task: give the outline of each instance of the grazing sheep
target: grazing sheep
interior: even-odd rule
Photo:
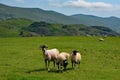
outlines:
[[[104,41],[104,38],[99,38],[99,41],[102,41],[100,42]]]
[[[59,69],[59,65],[60,67],[60,71],[62,71],[62,68],[63,66],[65,71],[68,64],[68,62],[69,54],[65,52],[63,52],[59,54],[57,58],[56,64],[58,65],[58,71]]]
[[[74,50],[71,55],[71,61],[73,70],[74,69],[76,69],[76,65],[77,63],[79,68],[81,60],[81,55],[82,54],[78,53],[78,51]]]
[[[55,68],[55,62],[59,53],[58,49],[53,49],[47,50],[48,47],[46,45],[42,45],[41,48],[42,48],[43,56],[45,61],[45,65],[48,70],[49,71],[50,71],[49,64],[50,66],[50,61],[53,61],[54,65]]]

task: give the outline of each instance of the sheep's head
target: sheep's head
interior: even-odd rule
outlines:
[[[48,46],[46,45],[42,45],[39,47],[44,48],[48,48]]]
[[[68,62],[69,61],[65,60],[63,62],[64,71],[65,70],[68,64]]]
[[[74,49],[73,53],[75,56],[78,51],[76,50],[75,50]]]
[[[46,48],[47,50],[48,46],[46,45],[42,45],[39,47],[43,50],[41,51],[45,51]]]

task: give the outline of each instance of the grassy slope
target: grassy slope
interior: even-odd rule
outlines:
[[[103,34],[107,34],[109,36],[118,35],[117,33],[108,28],[102,27],[103,26],[99,27],[88,27],[84,25],[80,24],[82,25],[73,24],[75,25],[70,25],[54,24],[44,23],[38,22],[34,22],[30,20],[22,18],[15,18],[11,19],[0,21],[0,37],[18,37],[21,35],[19,35],[21,31],[23,31],[23,35],[22,36],[31,36],[29,35],[38,36],[45,35],[49,36],[47,35],[51,36],[49,35],[56,36],[61,36],[62,34],[62,36],[66,35],[64,36],[71,35],[73,36],[78,35],[76,36],[81,35],[96,35],[98,36]],[[28,25],[33,24],[35,25],[31,27]],[[42,25],[44,24],[45,26]],[[43,26],[38,26],[41,25]]]
[[[120,68],[120,48],[119,37],[109,37],[105,39],[105,42],[100,42],[98,41],[98,37],[33,37],[29,38],[25,37],[26,38],[0,38],[0,79],[3,80],[7,80],[5,79],[12,80],[114,80],[119,80]],[[61,51],[59,52],[66,51],[70,53],[72,50],[76,49],[80,51],[82,55],[82,60],[80,69],[72,70],[71,67],[71,63],[69,63],[67,71],[66,71],[62,73],[57,73],[52,67],[52,63],[51,66],[51,72],[47,72],[44,68],[44,63],[42,53],[40,49],[39,50],[39,45],[42,45],[40,44],[45,44],[49,45],[49,48],[51,48],[55,47],[59,49]]]
[[[20,30],[22,27],[28,27],[28,24],[29,26],[32,22],[32,21],[27,19],[21,18],[17,19],[10,19],[2,21],[0,21],[0,37],[14,37],[19,36]]]

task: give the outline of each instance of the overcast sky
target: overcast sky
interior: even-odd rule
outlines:
[[[66,15],[81,14],[93,15],[102,17],[106,17],[115,16],[120,18],[120,0],[0,0],[0,3],[6,4],[12,6],[22,7],[31,8],[40,8],[46,10],[52,10],[57,12],[62,13]]]

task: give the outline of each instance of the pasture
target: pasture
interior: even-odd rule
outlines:
[[[99,37],[69,37],[65,36],[67,37],[33,37],[13,38],[0,38],[0,80],[120,80],[120,37],[107,37],[104,42],[99,42]],[[60,73],[55,69],[53,67],[52,61],[50,65],[51,69],[51,70],[49,73],[45,68],[42,51],[40,50],[39,46],[43,44],[47,44],[49,46],[49,50],[51,48],[58,48],[60,52],[61,52],[65,51],[71,53],[74,49],[78,50],[81,53],[82,57],[81,66],[75,70],[72,69],[70,59],[66,71],[63,71],[63,73]]]

